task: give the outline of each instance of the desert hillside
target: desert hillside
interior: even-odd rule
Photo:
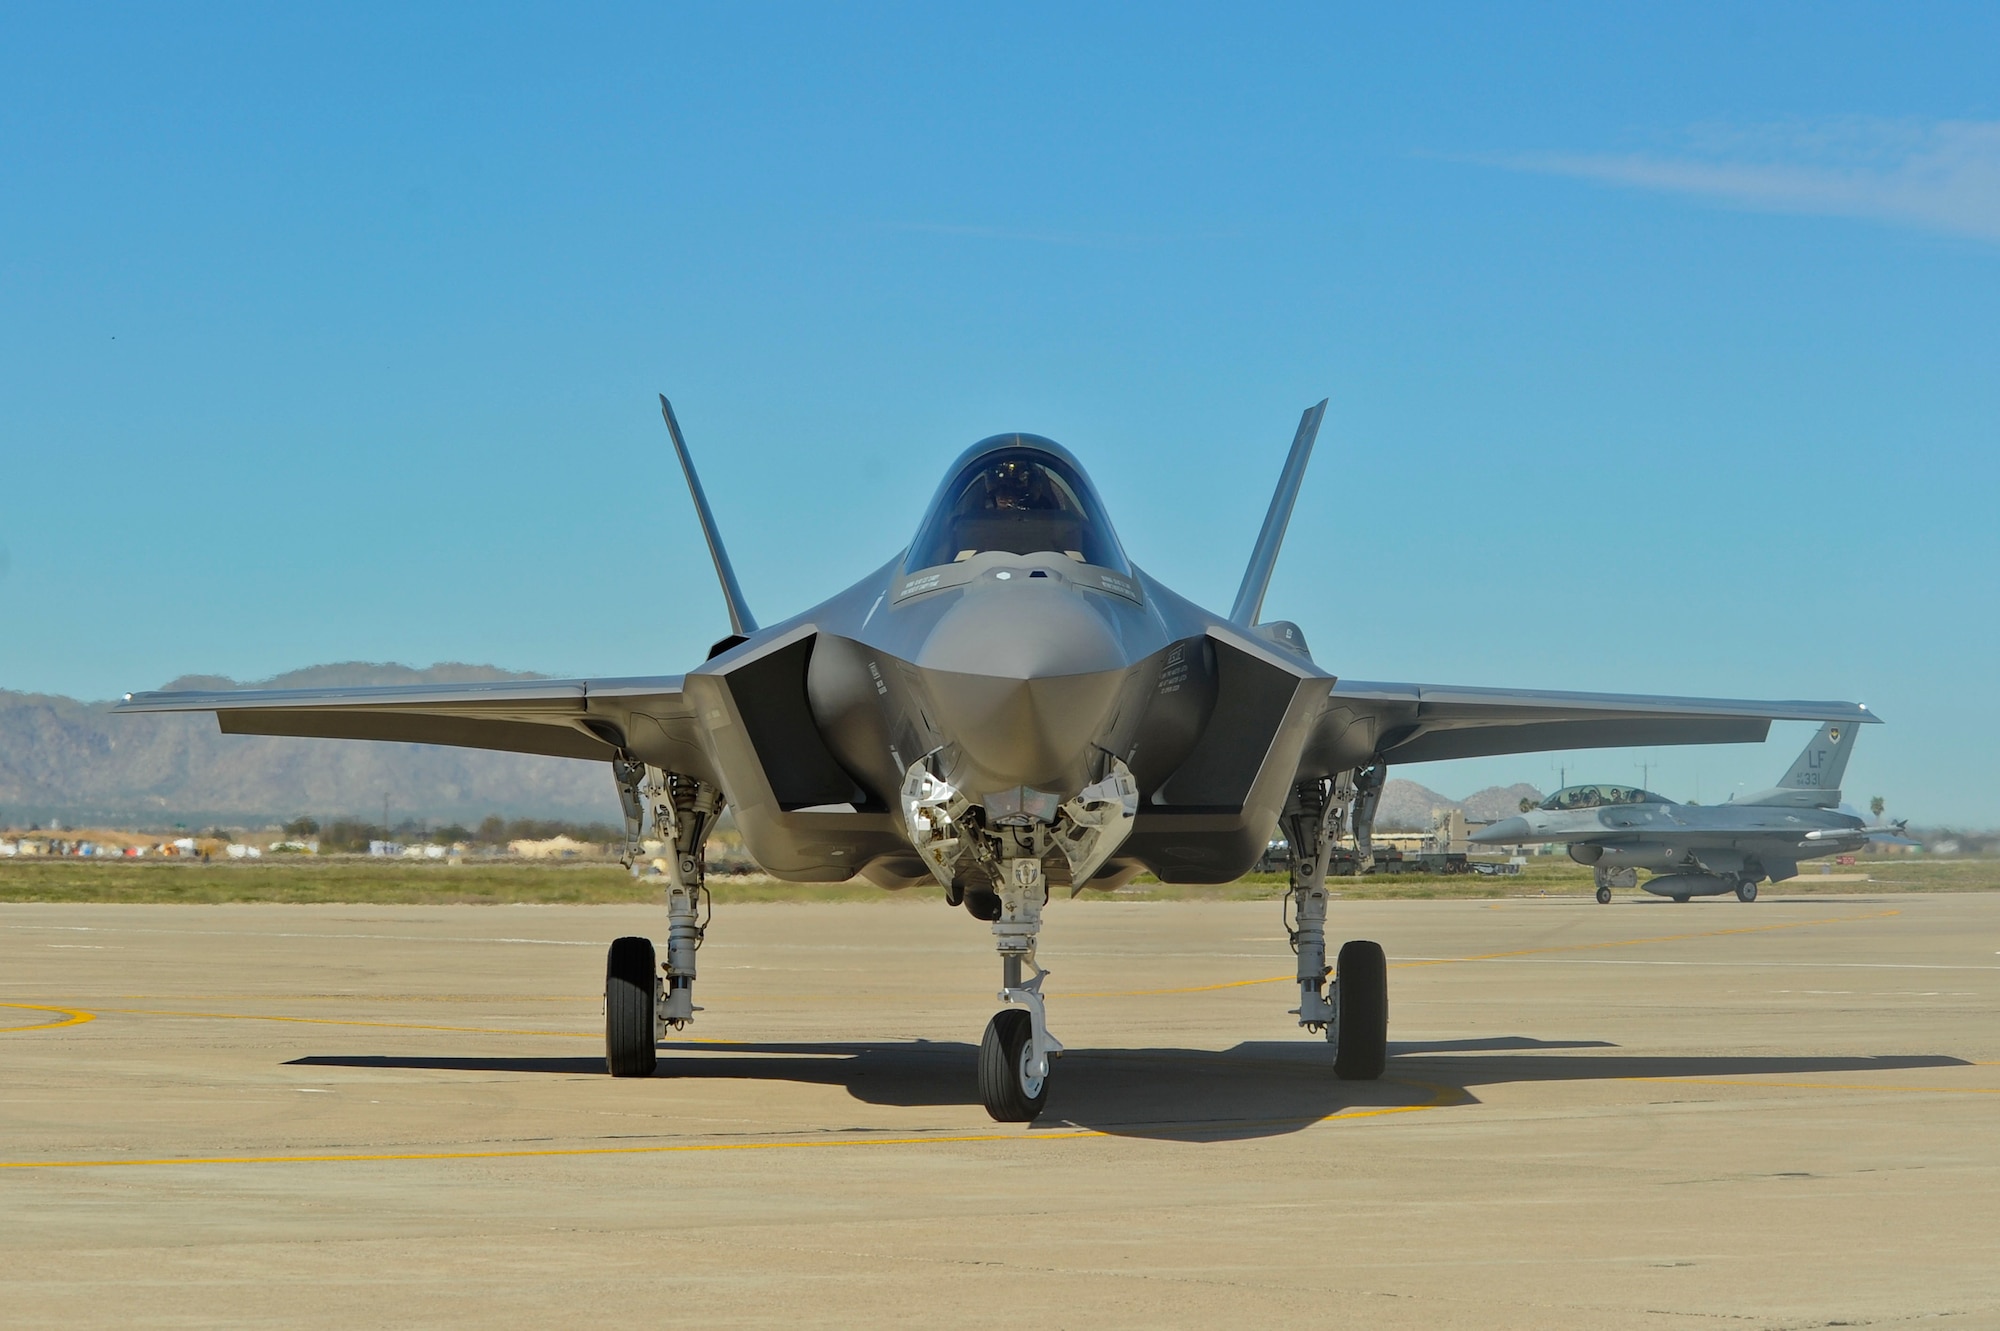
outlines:
[[[322,818],[353,813],[379,819],[386,793],[391,819],[474,820],[492,813],[616,822],[619,814],[611,779],[602,765],[581,761],[407,744],[222,735],[208,714],[115,716],[109,703],[0,690],[0,824],[40,821],[143,823],[164,820],[249,824],[310,814]],[[443,663],[423,669],[363,662],[311,667],[247,685],[217,677],[186,677],[163,688],[302,688],[535,678],[489,666]]]

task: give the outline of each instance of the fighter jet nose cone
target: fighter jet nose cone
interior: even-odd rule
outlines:
[[[937,621],[917,659],[939,728],[994,789],[1018,785],[1056,792],[1082,783],[1090,751],[1116,705],[1128,664],[1114,629],[1087,594],[1047,579],[1018,577],[965,596]]]
[[[1477,831],[1468,838],[1471,842],[1484,845],[1505,844],[1519,844],[1531,838],[1526,818],[1515,816],[1503,819]]]
[[[923,669],[1025,680],[1054,678],[1122,669],[1126,662],[1113,628],[1088,594],[1052,578],[999,571],[968,590],[932,627],[916,663]]]

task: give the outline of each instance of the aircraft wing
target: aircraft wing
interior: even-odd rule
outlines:
[[[680,675],[596,680],[574,679],[378,687],[130,693],[113,711],[120,713],[214,712],[223,733],[398,741],[500,750],[562,757],[611,760],[622,747],[637,752],[694,742],[692,707],[684,700]]]
[[[1762,742],[1773,720],[1875,722],[1880,719],[1861,705],[1846,702],[1735,700],[1352,681],[1342,679],[1333,685],[1315,737],[1315,748],[1350,752],[1371,733],[1375,759],[1392,764],[1580,748]]]

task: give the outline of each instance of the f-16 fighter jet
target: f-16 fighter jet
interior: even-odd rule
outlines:
[[[666,851],[655,862],[666,907],[666,958],[641,936],[611,943],[606,978],[606,1061],[613,1076],[651,1076],[665,1031],[689,1024],[704,922],[704,843],[726,805],[749,853],[772,876],[801,883],[865,879],[889,889],[931,882],[990,929],[1002,963],[1002,1003],[981,1041],[978,1085],[996,1120],[1030,1121],[1044,1109],[1057,1042],[1047,1024],[1037,948],[1050,887],[1112,889],[1146,869],[1171,882],[1226,883],[1249,869],[1281,827],[1291,850],[1288,926],[1297,959],[1298,1023],[1328,1037],[1336,1076],[1376,1078],[1386,1056],[1387,966],[1379,944],[1349,941],[1328,966],[1326,866],[1343,820],[1365,845],[1386,771],[1395,763],[1575,747],[1761,741],[1773,719],[1869,720],[1850,703],[1704,700],[1338,681],[1314,661],[1296,624],[1261,619],[1262,604],[1326,403],[1305,411],[1232,608],[1217,615],[1180,596],[1132,563],[1080,461],[1046,437],[1003,433],[976,443],[951,464],[908,544],[840,595],[761,628],[737,580],[670,405],[662,410],[721,583],[732,631],[686,674],[453,686],[131,695],[124,711],[215,711],[224,733],[355,738],[470,746],[604,761],[614,779],[634,846],[649,819]]]
[[[1615,785],[1576,785],[1557,791],[1537,807],[1479,830],[1469,840],[1480,845],[1567,843],[1570,858],[1594,868],[1598,903],[1609,904],[1614,877],[1629,874],[1623,885],[1632,886],[1641,867],[1655,874],[1642,884],[1646,891],[1684,903],[1692,897],[1735,893],[1742,902],[1755,901],[1760,880],[1779,882],[1795,876],[1799,860],[1854,852],[1876,835],[1899,836],[1903,825],[1868,827],[1860,817],[1840,810],[1840,786],[1858,731],[1850,722],[1824,725],[1774,788],[1718,806],[1685,805],[1637,788]]]

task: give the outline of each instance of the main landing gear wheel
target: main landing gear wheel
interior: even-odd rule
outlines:
[[[1755,902],[1757,895],[1757,882],[1749,880],[1742,880],[1736,888],[1736,894],[1739,900],[1746,903]]]
[[[1338,954],[1336,968],[1337,1017],[1328,1032],[1335,1045],[1334,1071],[1343,1080],[1372,1080],[1380,1077],[1386,1065],[1387,1044],[1386,1033],[1388,1003],[1386,955],[1379,943],[1355,939],[1344,944]]]
[[[1607,886],[1599,886],[1596,890],[1596,899],[1599,905],[1606,905],[1610,904],[1612,897],[1611,889]]]
[[[1047,1096],[1047,1076],[1032,1076],[1032,1020],[1028,1012],[1020,1008],[1008,1008],[997,1012],[988,1024],[981,1043],[978,1072],[981,1099],[990,1116],[1000,1122],[1031,1122],[1043,1111]]]
[[[653,944],[647,937],[627,936],[613,941],[607,956],[605,999],[606,1064],[612,1077],[651,1077],[657,1065],[656,1001],[658,972]]]
[[[1674,894],[1671,898],[1676,904],[1685,904],[1691,899],[1689,894]]]

